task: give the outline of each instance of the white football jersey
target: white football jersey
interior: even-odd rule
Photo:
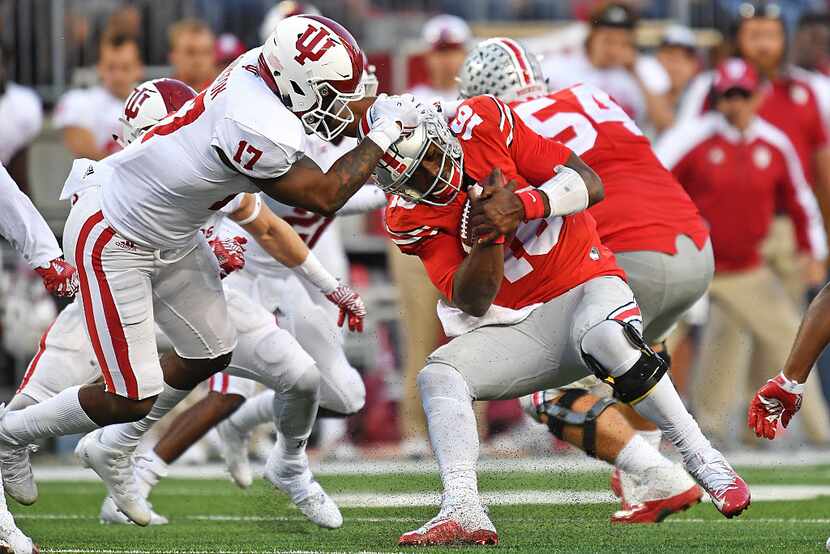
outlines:
[[[62,96],[55,109],[53,120],[55,127],[62,129],[68,127],[80,127],[88,130],[94,135],[97,148],[109,154],[119,151],[120,147],[112,136],[120,133],[120,127],[119,118],[122,114],[124,100],[117,98],[106,89],[100,86],[96,86],[91,88],[71,90]]]
[[[211,86],[151,129],[139,140],[102,162],[112,169],[114,175],[102,188],[102,210],[109,224],[121,234],[139,244],[160,249],[175,249],[185,247],[214,214],[241,192],[257,192],[257,188],[249,178],[276,178],[288,172],[294,163],[304,155],[306,134],[301,122],[281,101],[260,78],[257,68],[260,49],[256,48],[242,55],[219,76]]]
[[[0,98],[0,119],[3,123],[0,127],[0,163],[7,165],[15,154],[30,144],[41,130],[43,119],[43,113],[40,99],[32,89],[8,82],[6,92]]]
[[[580,83],[585,83],[593,85],[608,93],[640,127],[646,126],[648,119],[646,99],[636,79],[626,70],[622,68],[599,69],[593,66],[582,51],[574,54],[544,58],[541,63],[544,76],[548,81],[549,89],[555,91]],[[639,77],[645,84],[651,93],[659,95],[667,93],[670,87],[670,79],[665,71],[654,58],[640,56],[634,68]]]

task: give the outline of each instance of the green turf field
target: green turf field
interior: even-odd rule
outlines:
[[[168,480],[155,489],[152,499],[158,512],[170,516],[171,524],[165,527],[103,526],[96,521],[104,486],[90,482],[41,482],[39,500],[33,507],[11,506],[21,528],[33,537],[45,552],[168,552],[321,552],[400,551],[395,545],[399,533],[418,527],[435,513],[434,507],[343,507],[345,525],[337,531],[322,531],[304,520],[282,495],[274,492],[259,480],[250,491],[240,491],[226,480]],[[655,526],[611,526],[607,520],[615,505],[607,503],[535,505],[492,505],[490,511],[501,537],[500,551],[537,553],[676,552],[822,552],[830,530],[830,496],[806,500],[756,501],[744,515],[733,521],[725,520],[708,502]],[[433,493],[439,484],[436,475],[401,475],[325,476],[319,479],[328,492],[346,499],[345,504],[360,505],[361,498],[390,499],[411,493]],[[571,491],[575,496],[589,491],[606,492],[607,473],[548,474],[515,472],[482,474],[481,491],[498,497],[499,491]],[[830,486],[830,466],[747,470],[742,472],[749,484],[770,491],[804,490],[808,494]]]

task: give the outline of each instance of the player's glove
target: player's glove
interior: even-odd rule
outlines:
[[[50,293],[60,297],[72,297],[79,291],[79,284],[74,266],[73,267],[61,257],[49,261],[48,265],[36,268],[35,270],[43,281],[45,287]]]
[[[751,402],[748,413],[748,426],[753,429],[758,437],[766,438],[771,440],[775,438],[779,420],[785,429],[794,415],[800,409],[805,386],[789,379],[781,373],[760,388]]]
[[[235,271],[240,270],[244,267],[245,263],[244,255],[245,251],[246,238],[240,236],[236,236],[228,239],[213,238],[209,243],[219,263],[220,271],[220,278],[223,279]]]
[[[346,284],[340,284],[337,288],[325,296],[328,300],[340,308],[340,312],[338,320],[338,326],[342,327],[348,316],[348,326],[350,331],[363,332],[363,321],[367,313],[364,303],[359,294]]]
[[[411,94],[407,94],[399,96],[388,96],[382,93],[364,114],[361,124],[361,132],[385,151],[402,136],[410,133],[423,121],[426,108],[423,104],[418,103]]]

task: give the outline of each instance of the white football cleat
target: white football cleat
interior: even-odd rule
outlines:
[[[454,503],[443,502],[439,514],[420,528],[400,535],[398,546],[462,545],[498,545],[498,534],[485,509],[478,500],[474,499],[466,502]]]
[[[124,524],[135,525],[132,521],[118,509],[111,497],[107,496],[102,504],[99,519],[101,524]],[[167,525],[169,522],[168,518],[157,513],[151,507],[151,512],[150,525]]]
[[[246,489],[250,487],[253,481],[253,476],[249,459],[249,434],[243,433],[226,418],[216,428],[220,438],[220,452],[226,464],[226,468],[235,484],[241,488]]]
[[[38,497],[38,490],[32,472],[30,457],[30,452],[37,450],[34,445],[15,446],[5,441],[0,438],[0,472],[2,472],[5,492],[20,504],[29,505],[35,503]]]
[[[30,459],[30,452],[36,451],[36,447],[32,445],[21,445],[7,434],[0,419],[0,471],[3,477],[3,485],[6,493],[22,505],[31,505],[38,499],[38,490],[33,477]],[[8,410],[4,405],[0,405],[0,418],[4,416]]]
[[[35,554],[40,552],[36,544],[17,527],[11,514],[8,510],[4,509],[0,513],[0,552],[14,554]]]
[[[132,451],[117,450],[102,444],[99,439],[103,429],[97,429],[81,438],[75,450],[76,455],[80,458],[84,465],[94,470],[104,482],[112,499],[120,511],[139,526],[146,526],[150,524],[151,516],[151,510],[148,504],[141,495],[136,481],[132,459]]]
[[[290,473],[286,472],[277,448],[274,448],[268,459],[263,476],[275,487],[287,494],[302,513],[311,521],[321,527],[331,529],[340,528],[343,523],[343,518],[338,507],[315,480],[308,466],[307,458],[304,459],[303,467],[299,472],[293,467]],[[295,461],[292,465],[297,465]]]
[[[167,467],[159,460],[160,463],[155,463],[157,458],[152,454],[141,453],[133,455],[133,460],[137,485],[142,498],[147,499],[153,488],[158,484],[161,479],[167,477],[168,473]]]

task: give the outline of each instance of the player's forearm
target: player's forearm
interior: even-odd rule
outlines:
[[[575,154],[572,153],[565,165],[578,173],[582,179],[588,192],[588,207],[589,207],[603,200],[605,192],[603,182],[597,173],[580,158]]]
[[[0,234],[7,239],[32,267],[39,267],[58,257],[62,256],[62,252],[53,233],[46,222],[27,196],[21,192],[4,167],[0,164],[0,223]]]
[[[488,310],[498,294],[503,276],[504,262],[502,244],[476,244],[467,257],[457,270],[453,282],[453,304],[467,314],[477,317],[483,316]]]
[[[259,245],[271,256],[277,261],[286,267],[293,268],[303,263],[309,255],[309,249],[292,227],[272,212],[270,217],[259,217],[254,221],[242,227],[251,234]]]
[[[317,196],[317,207],[316,212],[332,218],[346,203],[366,182],[370,177],[384,152],[378,145],[369,138],[365,138],[358,146],[336,161],[325,175],[326,181],[325,185],[319,189]]]
[[[344,135],[352,137],[357,137],[359,124],[363,115],[375,101],[377,97],[367,97],[357,101],[349,103],[349,107],[352,111],[354,115],[353,121],[347,125],[344,131]]]
[[[811,303],[805,315],[784,368],[783,372],[786,377],[799,383],[804,383],[817,359],[824,349],[830,342],[830,292],[830,285],[824,287]]]
[[[97,161],[103,159],[108,154],[97,147],[94,135],[87,129],[79,127],[67,127],[63,133],[63,138],[65,146],[75,158],[88,158]]]

